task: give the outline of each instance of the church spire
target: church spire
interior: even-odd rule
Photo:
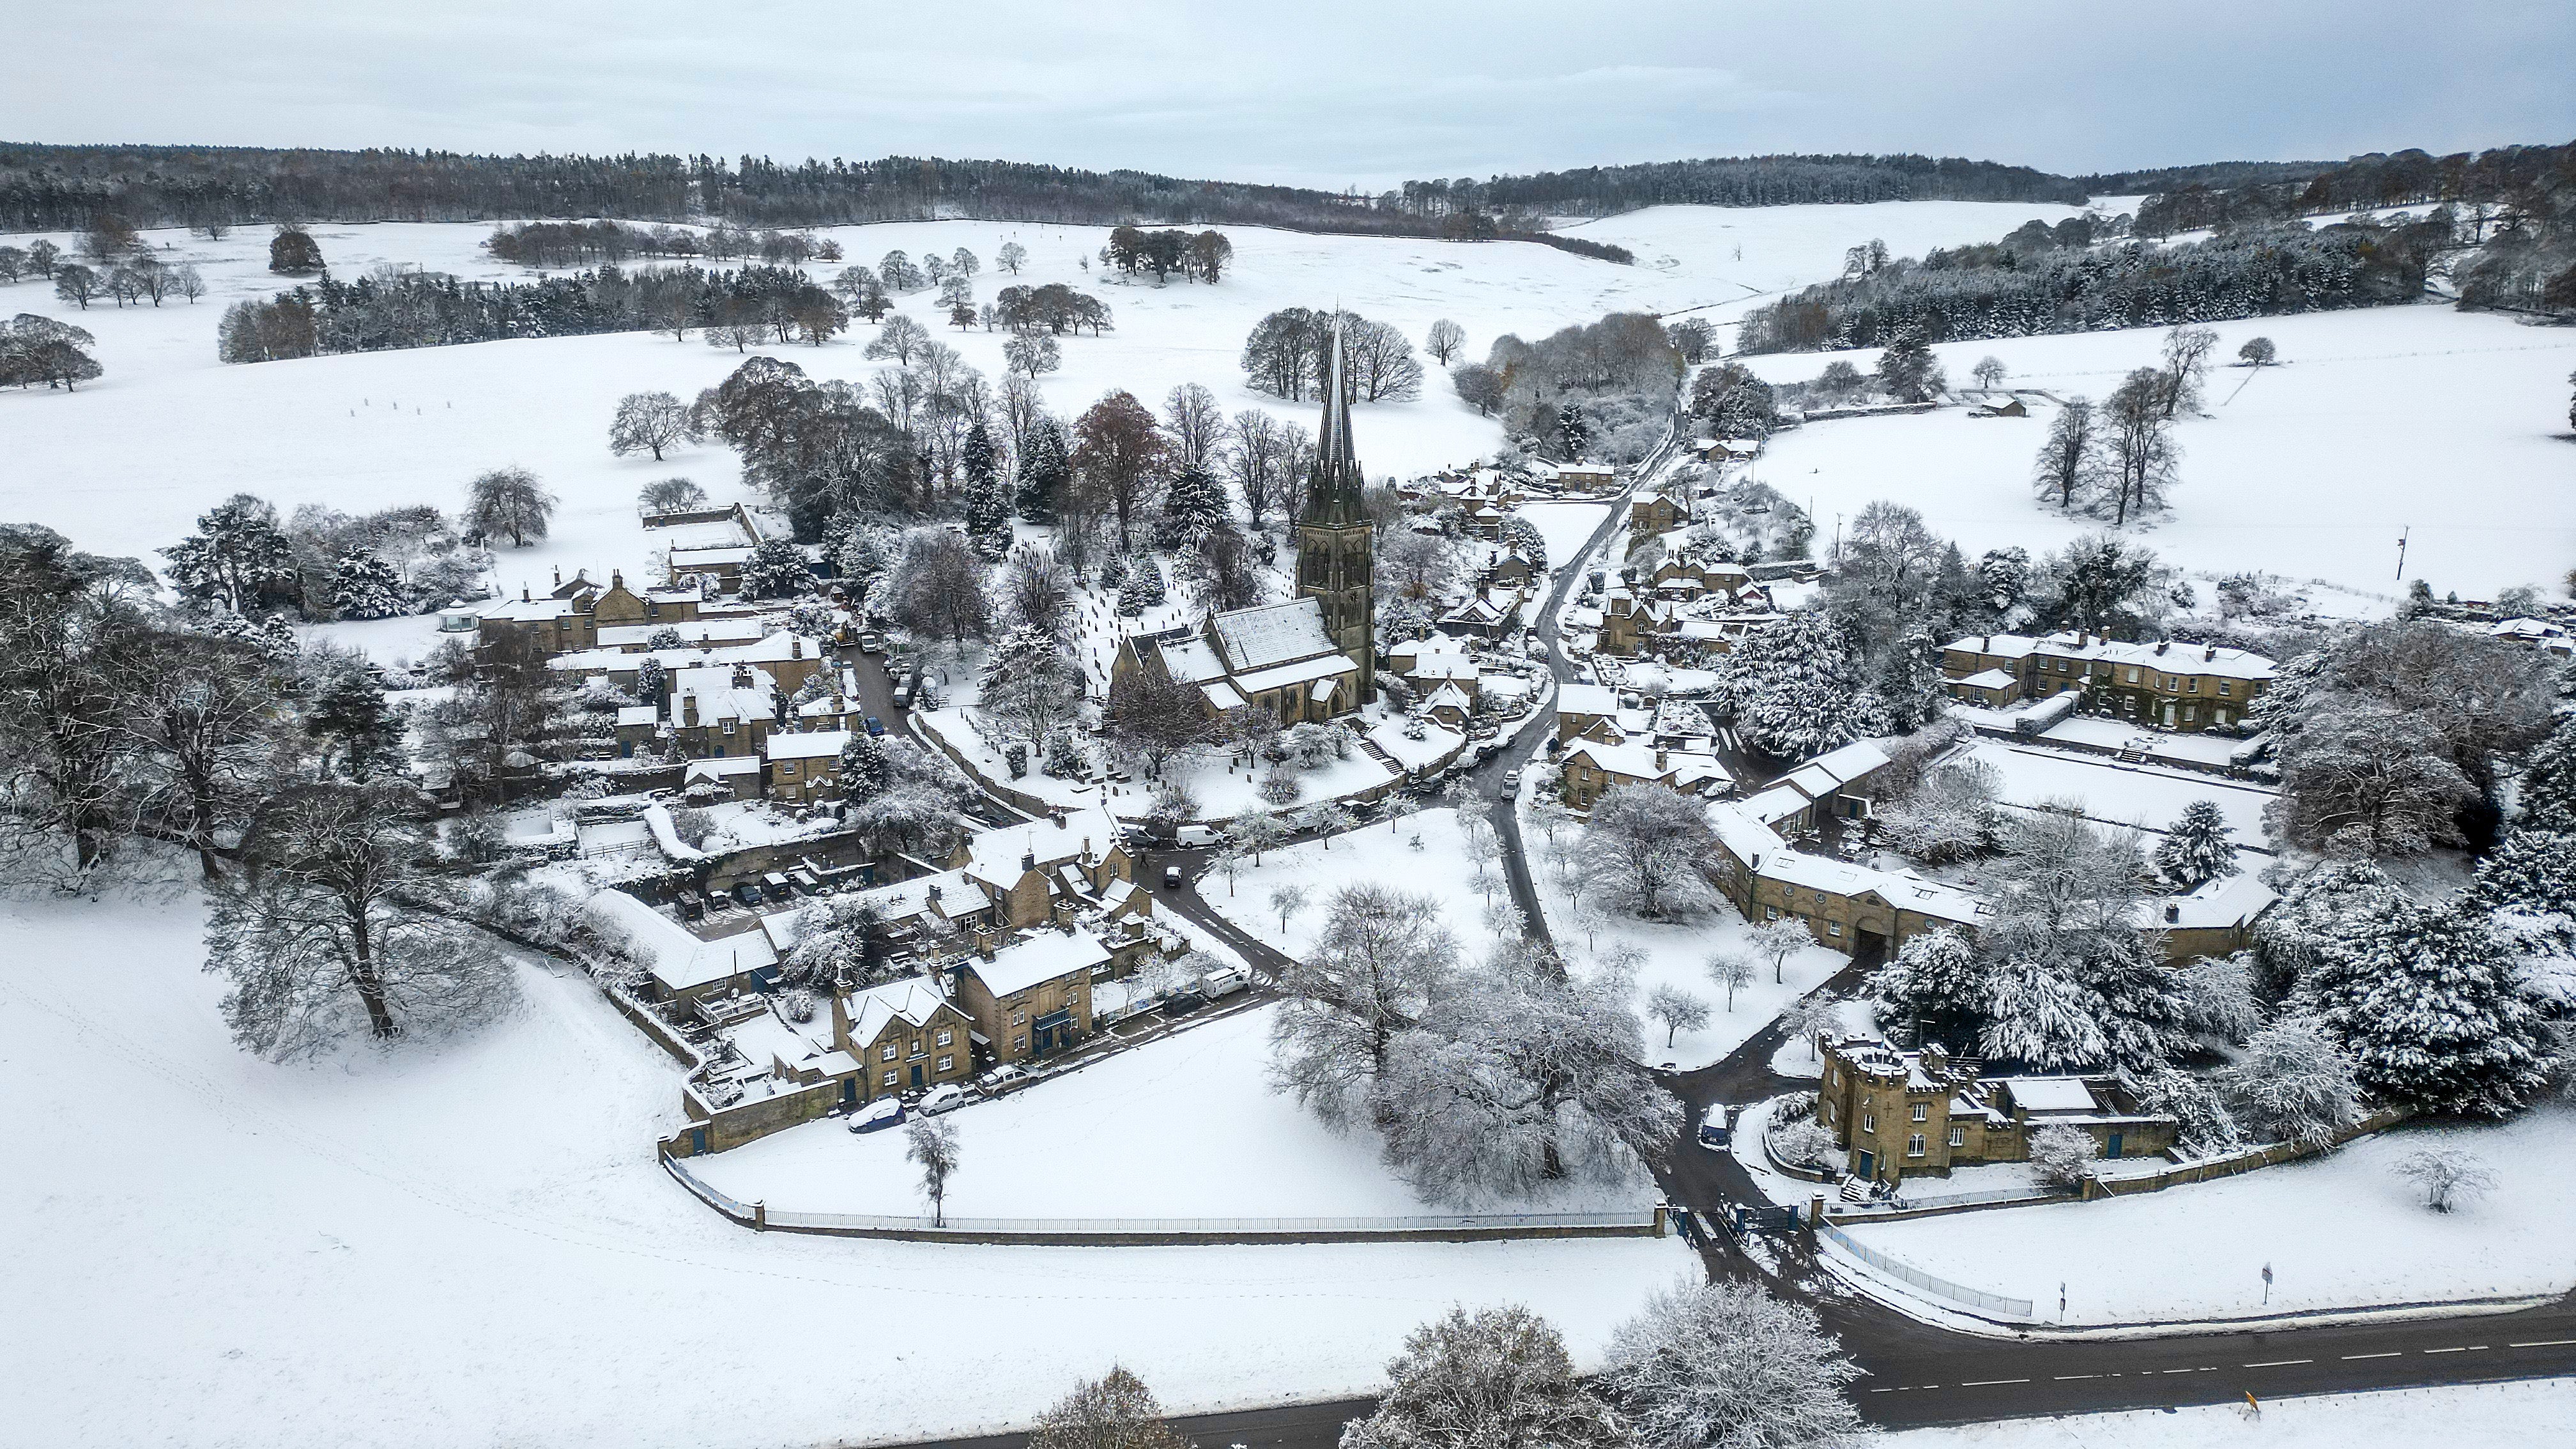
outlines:
[[[1364,477],[1355,458],[1344,371],[1342,319],[1338,311],[1334,320],[1326,378],[1323,416],[1317,439],[1315,463],[1309,479],[1303,523],[1331,525],[1357,524],[1366,518],[1361,499]]]

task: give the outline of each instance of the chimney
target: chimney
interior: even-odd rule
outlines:
[[[1927,1042],[1921,1050],[1921,1062],[1926,1073],[1936,1079],[1946,1074],[1949,1059],[1945,1047],[1937,1042]]]
[[[559,588],[563,582],[559,565],[553,569],[553,582],[554,586]]]
[[[941,898],[942,888],[940,884],[935,881],[926,886],[926,901],[935,902]]]
[[[2169,902],[2165,908],[2165,919],[2168,924],[2177,924],[2179,919],[2179,904]]]
[[[698,700],[695,693],[683,696],[683,723],[692,727],[699,725],[699,711]]]
[[[754,686],[753,669],[748,663],[736,663],[732,676],[732,686],[739,688],[748,688]]]
[[[531,594],[529,586],[523,584],[523,602],[531,602]]]
[[[2204,662],[2214,661],[2216,650],[2216,645],[2204,645]]]
[[[1662,748],[1658,748],[1655,753],[1655,765],[1659,772],[1668,768],[1668,752]]]
[[[1067,828],[1067,818],[1063,813],[1058,813],[1053,816],[1053,821],[1057,828],[1062,829]]]
[[[800,660],[804,657],[802,650],[802,637],[791,638],[791,658]]]
[[[1023,852],[1022,864],[1024,873],[1034,872],[1037,868],[1037,859],[1032,848]]]
[[[2168,650],[2170,646],[2170,641],[2160,641],[2155,646],[2154,653],[2159,656],[2164,655]]]
[[[611,588],[623,588],[622,570],[613,568]]]

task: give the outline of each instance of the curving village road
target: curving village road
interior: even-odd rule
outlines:
[[[1765,1264],[1749,1256],[1723,1231],[1711,1231],[1697,1249],[1710,1276],[1745,1279],[1814,1308],[1864,1374],[1851,1390],[1864,1419],[1888,1429],[2024,1417],[2227,1402],[2306,1394],[2576,1375],[2576,1293],[2516,1312],[2443,1314],[2438,1307],[2383,1322],[2343,1323],[2283,1319],[2237,1327],[1974,1333],[1929,1324],[1848,1291],[1815,1266],[1813,1242],[1806,1233],[1769,1238]],[[1750,1104],[1808,1084],[1772,1074],[1769,1064],[1785,1037],[1776,1021],[1715,1064],[1661,1078],[1690,1109],[1684,1131],[1655,1171],[1667,1199],[1706,1223],[1724,1218],[1732,1206],[1768,1202],[1731,1154],[1699,1147],[1690,1128],[1712,1104]],[[1213,1449],[1335,1449],[1344,1422],[1371,1412],[1373,1399],[1355,1396],[1177,1417],[1172,1421],[1195,1443]],[[1513,898],[1537,935],[1547,931],[1503,775],[1526,765],[1552,731],[1535,725],[1467,773],[1479,798],[1493,803]],[[1155,851],[1144,856],[1143,882],[1168,908],[1228,943],[1267,974],[1285,959],[1211,910],[1193,888],[1203,851]],[[1557,615],[1590,558],[1617,530],[1635,484],[1558,574],[1536,629],[1560,685],[1574,678],[1557,639]],[[1026,1433],[911,1441],[928,1449],[1023,1449]],[[1866,967],[1857,962],[1818,989],[1848,991]],[[1166,863],[1184,867],[1184,885],[1168,891],[1160,884]]]

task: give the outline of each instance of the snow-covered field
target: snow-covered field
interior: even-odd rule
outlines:
[[[13,1236],[0,1270],[0,1389],[12,1405],[0,1441],[33,1444],[762,1446],[912,1437],[1028,1418],[1077,1380],[1124,1362],[1179,1408],[1368,1389],[1409,1328],[1455,1303],[1525,1302],[1557,1322],[1587,1360],[1642,1297],[1685,1268],[1678,1240],[1146,1250],[949,1247],[752,1235],[711,1215],[654,1167],[649,1144],[678,1121],[677,1070],[584,984],[531,970],[522,1012],[478,1037],[277,1068],[236,1052],[221,1030],[190,904],[0,904],[0,1049],[15,1122],[0,1208]],[[962,1188],[993,1169],[970,1114]]]
[[[2166,561],[2197,572],[2261,571],[2300,581],[2317,577],[2359,594],[2358,606],[2399,594],[2397,539],[2411,528],[2405,575],[2477,599],[2514,584],[2554,585],[2576,553],[2576,447],[2565,441],[2566,377],[2576,362],[2576,335],[2432,304],[2215,323],[2222,363],[2253,335],[2273,338],[2286,365],[2259,373],[2218,365],[2208,375],[2206,415],[2183,420],[2173,511],[2142,536]],[[2027,419],[1978,419],[1955,407],[1926,414],[1826,422],[1777,436],[1753,474],[1812,511],[1821,535],[1879,498],[1907,504],[1970,553],[2016,544],[2039,554],[2101,524],[2041,508],[2027,480],[2055,409],[2039,405]],[[1955,385],[1987,354],[2010,368],[2009,385],[2104,398],[2132,368],[2157,364],[2160,331],[2138,330],[1940,344],[1935,347]],[[1836,355],[1869,370],[1876,352],[1786,354],[1745,359],[1773,381],[1811,379]]]
[[[1510,897],[1497,863],[1491,893],[1476,888],[1454,810],[1441,808],[1394,816],[1392,821],[1264,852],[1259,866],[1245,868],[1230,886],[1221,874],[1209,873],[1196,882],[1202,899],[1241,929],[1290,956],[1303,956],[1326,921],[1328,898],[1339,887],[1370,882],[1430,897],[1440,917],[1468,956],[1481,955],[1497,939],[1481,920],[1489,900],[1508,904]],[[1283,931],[1281,914],[1269,904],[1273,890],[1291,884],[1305,888],[1309,898],[1304,908],[1288,917]]]
[[[1551,573],[1560,572],[1571,563],[1577,552],[1599,526],[1610,505],[1605,503],[1554,502],[1526,504],[1513,511],[1537,528],[1545,543]]]
[[[0,311],[62,316],[94,331],[106,377],[70,396],[40,390],[0,394],[0,433],[12,465],[0,477],[0,518],[47,523],[94,551],[145,556],[183,536],[195,515],[234,491],[253,490],[288,511],[309,501],[353,511],[420,502],[455,508],[473,474],[512,462],[532,468],[565,501],[548,542],[504,556],[499,580],[512,591],[562,568],[640,567],[647,551],[631,510],[643,482],[681,473],[727,498],[736,469],[722,446],[684,447],[665,461],[609,456],[604,435],[617,398],[633,390],[666,389],[686,398],[719,381],[742,360],[731,351],[644,334],[517,341],[231,366],[216,362],[213,337],[224,306],[288,286],[265,270],[266,233],[245,228],[216,243],[166,229],[144,234],[166,261],[198,264],[212,289],[200,303],[74,311],[37,280],[0,288]],[[1008,283],[1066,282],[1102,297],[1117,317],[1109,335],[1063,339],[1064,368],[1043,380],[1050,406],[1069,417],[1114,387],[1154,405],[1183,381],[1208,385],[1228,411],[1261,405],[1311,428],[1313,407],[1265,397],[1243,387],[1238,353],[1254,321],[1278,307],[1345,305],[1420,338],[1441,317],[1465,326],[1473,358],[1506,330],[1533,337],[1622,308],[1664,311],[1713,299],[1697,276],[1648,264],[1625,268],[1530,244],[1389,240],[1229,228],[1236,262],[1223,284],[1120,285],[1078,265],[1104,243],[1105,229],[954,221],[827,229],[857,263],[966,246],[984,260],[979,299]],[[1929,202],[1917,207],[1791,207],[1749,212],[1667,207],[1618,220],[1623,242],[1669,229],[1683,242],[1712,226],[1746,237],[1767,278],[1823,279],[1839,269],[1841,249],[1881,231],[1908,246],[1994,239],[2033,216],[2055,220],[2069,207]],[[1356,416],[1359,459],[1374,478],[1470,461],[1501,443],[1499,424],[1476,416],[1434,370],[1421,400],[1362,406]],[[476,280],[530,276],[479,250],[491,227],[477,224],[319,224],[314,231],[335,276],[354,278],[379,265],[415,265]],[[880,366],[859,355],[876,328],[864,324],[831,345],[763,348],[820,376],[862,380]],[[1000,377],[1002,334],[950,329],[924,290],[900,304],[991,377]],[[1007,239],[1027,247],[1031,263],[1020,277],[998,276],[991,259]]]
[[[2078,801],[2091,818],[2162,831],[2191,804],[2205,799],[2218,805],[2239,844],[2259,844],[2265,840],[2262,813],[2277,792],[2254,785],[2176,768],[2118,763],[2099,757],[2015,744],[1980,736],[1967,745],[1968,757],[1993,768],[2001,779],[2001,800],[2011,805],[2034,806],[2056,802]]]
[[[2570,1417],[2576,1415],[2576,1381],[2564,1378],[2265,1400],[2258,1415],[2241,1403],[2034,1419],[1906,1431],[1883,1436],[1884,1449],[2212,1449],[2415,1449],[2431,1442],[2493,1447],[2536,1446],[2563,1443]]]
[[[2558,1103],[2494,1127],[2402,1128],[2355,1142],[2324,1158],[2129,1198],[1974,1213],[1857,1228],[1856,1238],[1919,1268],[1965,1285],[2054,1304],[2059,1282],[2068,1285],[2067,1321],[2080,1323],[2193,1319],[2395,1303],[2564,1292],[2576,1279],[2576,1107]],[[2496,1191],[2445,1216],[2426,1209],[2420,1189],[2395,1177],[2390,1165],[2405,1154],[2434,1144],[2470,1148],[2500,1178]],[[2268,1263],[2276,1274],[2267,1310],[2260,1271]]]
[[[1005,1098],[964,1108],[949,1118],[960,1134],[964,1165],[951,1186],[946,1210],[959,1216],[1150,1217],[1403,1216],[1453,1210],[1449,1205],[1427,1205],[1380,1163],[1373,1136],[1336,1136],[1269,1084],[1267,1032],[1275,1008],[1261,1008],[1191,1029]],[[900,1130],[856,1136],[828,1119],[691,1163],[702,1178],[739,1200],[796,1210],[900,1214],[926,1211]],[[1643,1206],[1653,1199],[1651,1183],[1626,1193],[1590,1188],[1572,1196],[1470,1205],[1469,1211],[1591,1211]]]

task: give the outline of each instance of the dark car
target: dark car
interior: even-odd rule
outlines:
[[[864,726],[867,734],[873,737],[882,737],[886,732],[886,728],[882,721],[879,717],[871,715],[865,718]]]
[[[733,892],[736,899],[741,905],[747,908],[757,907],[764,901],[763,889],[756,883],[746,881],[735,887]]]
[[[694,891],[682,890],[677,893],[675,899],[677,910],[683,920],[697,920],[703,918],[707,909],[705,900]]]
[[[1195,984],[1189,987],[1175,991],[1165,998],[1160,1009],[1168,1016],[1182,1015],[1208,1005],[1210,999],[1201,986]]]

